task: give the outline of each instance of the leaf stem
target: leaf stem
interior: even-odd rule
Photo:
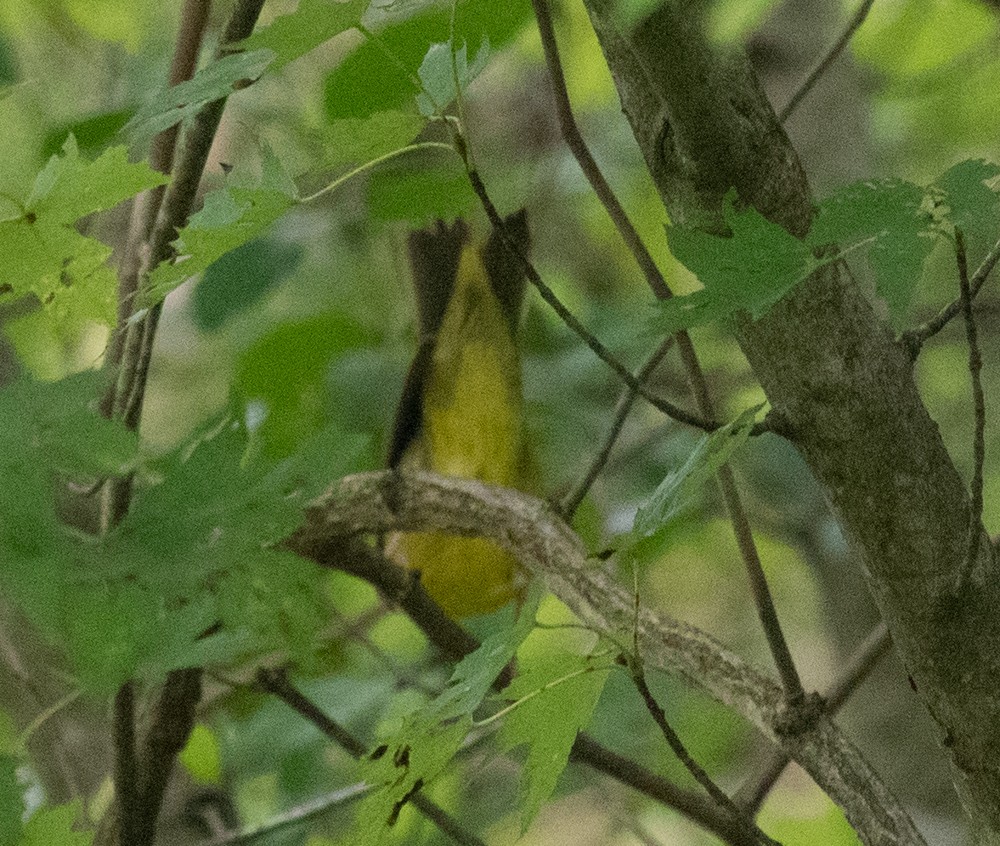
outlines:
[[[983,471],[985,456],[985,401],[981,378],[982,360],[973,308],[964,238],[961,229],[955,228],[955,247],[959,276],[962,309],[969,352],[968,363],[972,389],[975,425],[973,442],[974,468],[971,484],[971,497],[968,526],[968,545],[965,560],[959,572],[956,588],[959,593],[973,572],[979,552],[982,534],[983,490],[984,486]]]
[[[358,166],[334,180],[323,188],[298,200],[301,204],[310,203],[321,197],[334,191],[350,180],[388,161],[408,153],[428,149],[441,149],[451,152],[455,152],[454,145],[442,142],[428,141],[411,144],[385,154]]]

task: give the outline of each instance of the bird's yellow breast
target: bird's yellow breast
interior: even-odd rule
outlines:
[[[466,246],[460,258],[454,288],[437,335],[434,352],[423,395],[421,436],[412,446],[407,463],[448,475],[474,479],[510,487],[525,487],[528,479],[524,434],[520,364],[512,329],[493,290],[478,250]],[[410,533],[399,537],[397,545],[407,566],[419,570],[426,590],[453,618],[493,611],[517,596],[517,564],[511,555],[492,542],[481,538],[461,538],[438,533]]]

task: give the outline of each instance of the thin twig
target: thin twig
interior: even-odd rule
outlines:
[[[657,298],[666,299],[672,296],[671,291],[590,152],[574,119],[562,68],[547,0],[532,0],[552,85],[557,115],[563,137],[601,202],[644,273],[650,288]],[[750,583],[753,600],[787,696],[792,703],[803,700],[804,692],[782,631],[745,511],[731,470],[725,465],[717,476]],[[681,358],[701,418],[713,421],[715,414],[708,386],[689,335],[681,331],[676,337]],[[770,420],[754,425],[751,434],[756,435],[770,428]]]
[[[934,318],[915,328],[902,333],[899,340],[908,350],[911,358],[915,359],[924,343],[939,332],[957,315],[962,311],[962,297],[959,296],[940,311]],[[969,281],[970,299],[975,299],[986,280],[1000,259],[1000,240],[998,240],[989,251]]]
[[[628,669],[634,684],[647,708],[674,754],[697,782],[702,786],[712,799],[732,817],[734,821],[746,827],[748,831],[757,841],[773,846],[777,843],[757,827],[752,818],[725,793],[693,757],[667,719],[665,712],[655,698],[647,683],[639,655],[623,656],[619,659]]]
[[[595,456],[582,479],[576,485],[563,499],[559,507],[561,512],[567,520],[571,519],[598,476],[605,467],[616,442],[637,396],[636,391],[627,386],[619,398],[615,411],[615,415],[601,448]],[[663,359],[673,344],[673,337],[664,340],[635,374],[637,381],[644,384]]]
[[[261,669],[256,676],[260,687],[282,701],[314,725],[356,759],[360,759],[367,754],[367,748],[336,721],[325,714],[322,710],[291,683],[284,671]],[[462,828],[455,819],[423,794],[418,792],[408,799],[421,813],[444,833],[463,846],[485,846],[482,840]]]
[[[826,714],[834,715],[867,677],[884,655],[888,653],[892,643],[891,636],[885,623],[880,621],[872,630],[848,660],[836,679],[823,694]],[[746,780],[733,797],[736,804],[755,816],[769,793],[789,762],[789,756],[782,750],[769,746],[767,757],[759,767],[756,775]]]
[[[173,178],[165,193],[149,238],[143,270],[147,271],[172,255],[171,243],[186,222],[192,210],[210,149],[214,140],[227,99],[223,97],[204,106],[195,116],[190,127],[185,131]],[[120,419],[131,429],[137,429],[140,421],[155,335],[162,308],[159,302],[141,319],[128,322],[114,384],[104,402],[113,417]],[[240,0],[227,23],[215,59],[233,52],[229,46],[249,37],[265,0]],[[111,480],[103,505],[102,524],[106,529],[118,522],[127,510],[131,492],[131,476]],[[126,306],[130,311],[134,300],[129,300]],[[140,277],[135,290],[143,283]]]
[[[838,57],[847,45],[857,30],[864,22],[875,0],[863,0],[858,9],[839,38],[831,48],[809,73],[805,80],[789,101],[780,112],[778,116],[781,123],[786,122],[801,102],[811,91],[813,87]]]
[[[130,844],[136,841],[141,813],[140,806],[140,769],[137,755],[135,731],[135,687],[133,681],[127,681],[118,689],[114,702],[113,738],[115,795],[119,825],[120,842]]]
[[[618,375],[622,382],[656,408],[676,421],[710,432],[718,428],[720,424],[687,411],[652,393],[576,318],[542,279],[530,260],[507,231],[504,221],[490,198],[477,171],[470,168],[467,172],[471,184],[485,211],[494,229],[501,238],[509,251],[519,259],[528,278],[545,301],[568,327],[583,340],[590,349]]]
[[[598,198],[608,213],[624,242],[632,254],[647,280],[649,286],[658,298],[665,299],[671,297],[672,293],[651,255],[592,155],[582,136],[574,117],[570,101],[556,41],[548,0],[532,0],[544,54],[551,81],[556,113],[563,138]]]
[[[333,791],[301,804],[256,826],[226,833],[204,843],[203,846],[227,846],[244,843],[275,833],[290,826],[302,823],[314,817],[324,814],[333,809],[357,800],[371,791],[371,785],[361,782]]]
[[[983,470],[985,455],[985,419],[986,415],[984,394],[981,380],[982,360],[978,342],[978,333],[973,311],[972,296],[969,279],[964,238],[960,229],[955,229],[955,245],[963,315],[969,352],[969,369],[972,388],[975,426],[973,447],[974,457],[974,469],[971,484],[971,498],[968,527],[968,545],[965,561],[958,575],[957,587],[960,592],[973,570],[978,556],[982,532],[983,490],[984,485]]]

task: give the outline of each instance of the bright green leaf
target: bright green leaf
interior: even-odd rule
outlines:
[[[276,57],[271,65],[271,70],[276,71],[330,39],[359,25],[362,17],[369,4],[369,0],[347,0],[341,3],[330,0],[301,0],[295,12],[278,17],[271,25],[255,32],[239,46],[246,50],[266,49],[272,51]]]
[[[68,804],[42,808],[35,812],[25,825],[19,846],[91,846],[95,833],[88,831],[75,831],[73,825],[76,818],[82,816],[80,802],[76,801]]]
[[[165,296],[189,278],[202,272],[227,253],[264,234],[275,221],[297,202],[295,188],[278,159],[269,151],[265,151],[261,178],[258,183],[248,185],[245,180],[232,179],[226,187],[207,195],[202,209],[192,217],[173,243],[177,258],[156,267],[150,275],[148,284],[138,298],[138,308],[147,308],[163,300]]]
[[[578,733],[587,727],[610,672],[607,660],[597,661],[592,656],[564,653],[539,657],[532,661],[520,660],[518,677],[503,691],[502,697],[518,704],[504,719],[500,737],[501,746],[509,750],[521,744],[529,744],[529,752],[522,779],[522,834],[554,791],[558,779],[565,768]]]
[[[178,754],[178,759],[195,783],[205,785],[215,785],[220,782],[222,769],[219,743],[213,731],[203,723],[196,723],[183,750]]]
[[[112,250],[98,241],[80,235],[73,225],[79,219],[94,212],[111,208],[140,191],[165,183],[167,177],[154,171],[145,163],[129,164],[124,147],[111,148],[92,163],[81,159],[72,135],[63,147],[63,156],[53,156],[39,174],[21,216],[0,222],[0,252],[5,258],[6,273],[0,295],[8,294],[14,300],[32,292],[58,319],[85,318],[112,325],[115,319],[115,276],[106,263]]]
[[[224,98],[245,85],[245,81],[256,81],[274,58],[274,53],[268,50],[257,50],[250,52],[233,53],[218,59],[199,71],[189,80],[160,90],[149,99],[123,128],[122,133],[133,145],[137,145],[176,124],[192,117],[204,106],[213,101]]]
[[[366,118],[346,118],[334,121],[324,130],[324,145],[328,151],[325,160],[328,166],[372,161],[410,144],[428,122],[423,117],[398,111],[377,112]]]
[[[452,45],[448,43],[436,43],[431,45],[418,71],[418,76],[424,89],[416,98],[420,113],[429,117],[443,114],[446,109],[457,96],[466,89],[485,67],[490,57],[490,48],[488,39],[484,38],[472,64],[468,64],[466,43],[452,53]]]
[[[724,200],[724,218],[732,234],[728,237],[719,237],[700,230],[677,226],[668,227],[669,246],[674,256],[698,277],[705,289],[686,296],[674,297],[657,305],[658,313],[653,322],[659,332],[668,334],[745,310],[755,319],[759,318],[796,285],[807,278],[820,264],[808,247],[779,225],[769,221],[752,207],[736,210],[735,195],[732,191]]]

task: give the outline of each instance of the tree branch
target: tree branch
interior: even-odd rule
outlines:
[[[859,286],[834,264],[820,269],[756,321],[744,316],[734,321],[735,336],[776,412],[787,422],[787,432],[825,490],[832,507],[862,561],[875,598],[929,712],[939,726],[954,768],[954,783],[983,841],[1000,842],[1000,701],[995,682],[1000,675],[1000,566],[992,548],[981,547],[975,577],[956,603],[952,586],[966,556],[970,508],[966,489],[918,392],[907,351],[895,343]],[[745,55],[710,43],[701,24],[704,4],[691,0],[660,4],[627,35],[618,29],[612,0],[584,0],[619,92],[623,108],[671,220],[711,232],[721,232],[723,197],[735,187],[740,200],[800,238],[809,230],[815,207],[805,172]]]
[[[346,477],[313,502],[300,529],[287,542],[288,547],[309,557],[355,534],[430,530],[487,537],[512,553],[526,570],[538,577],[589,626],[613,639],[633,629],[647,664],[676,675],[740,713],[799,762],[842,809],[865,843],[919,844],[924,842],[904,811],[853,746],[828,719],[822,716],[808,729],[792,737],[779,731],[788,718],[780,687],[703,632],[667,616],[644,611],[634,620],[631,596],[594,565],[580,540],[546,503],[534,497],[472,481],[421,473],[410,475],[389,471]]]
[[[873,4],[874,0],[862,0],[858,9],[839,38],[810,72],[799,88],[779,113],[778,118],[781,123],[785,123],[823,75],[839,56],[850,41],[854,34],[866,19]]]

